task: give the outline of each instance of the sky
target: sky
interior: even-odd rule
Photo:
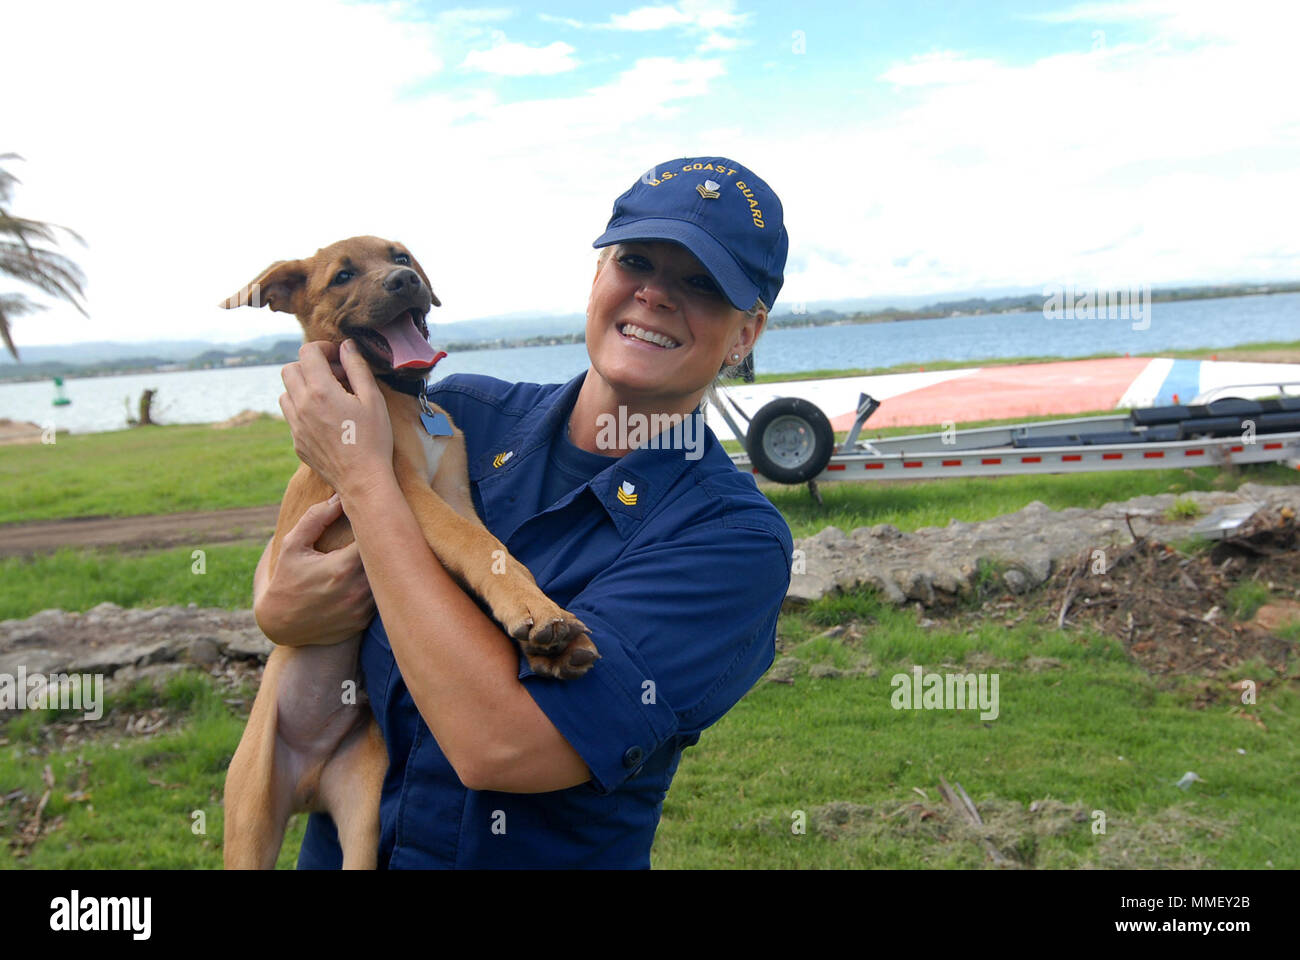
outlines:
[[[406,243],[426,270],[443,305],[430,320],[584,312],[596,259],[590,242],[603,230],[615,199],[645,171],[675,157],[722,156],[746,164],[781,196],[791,248],[777,308],[832,299],[1060,285],[1109,287],[1300,279],[1300,58],[1294,54],[1300,5],[1290,2],[1167,0],[1084,3],[979,2],[807,3],[695,0],[473,7],[402,0],[228,0],[207,4],[43,1],[6,7],[4,56],[0,60],[0,151],[22,154],[13,213],[74,227],[88,244],[63,246],[86,270],[88,319],[63,304],[13,322],[17,345],[184,338],[233,341],[299,329],[291,315],[216,306],[276,260],[298,258],[348,235],[374,234]]]

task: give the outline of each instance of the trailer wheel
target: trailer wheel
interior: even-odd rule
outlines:
[[[785,397],[772,400],[758,411],[751,420],[745,442],[751,460],[762,475],[773,481],[790,484],[804,483],[822,473],[829,461],[834,449],[834,433],[828,418],[815,404],[801,398]]]

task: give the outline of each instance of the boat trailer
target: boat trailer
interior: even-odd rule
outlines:
[[[806,484],[819,503],[818,483],[848,480],[859,481],[1088,472],[1280,462],[1300,470],[1300,396],[1286,396],[1287,383],[1277,385],[1280,396],[1258,400],[1230,397],[1194,403],[1132,409],[1126,413],[979,428],[952,428],[937,432],[868,440],[860,439],[865,423],[882,404],[864,392],[860,395],[855,420],[843,443],[836,444],[829,419],[815,404],[797,397],[779,397],[762,406],[751,419],[722,389],[718,392],[747,425],[742,429],[722,403],[717,407],[736,437],[744,437],[744,452],[730,455],[738,468],[782,484]]]

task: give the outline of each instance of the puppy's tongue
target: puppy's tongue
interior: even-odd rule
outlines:
[[[431,368],[436,361],[434,352],[426,340],[419,334],[410,311],[402,314],[395,320],[376,330],[387,341],[392,355],[392,365],[394,369],[420,368]]]

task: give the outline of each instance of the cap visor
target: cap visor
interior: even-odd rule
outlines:
[[[623,242],[664,240],[678,243],[691,252],[701,263],[717,283],[730,303],[739,310],[746,311],[753,307],[759,293],[759,287],[750,280],[727,249],[706,231],[690,222],[674,219],[648,218],[608,229],[592,243],[595,248]]]

